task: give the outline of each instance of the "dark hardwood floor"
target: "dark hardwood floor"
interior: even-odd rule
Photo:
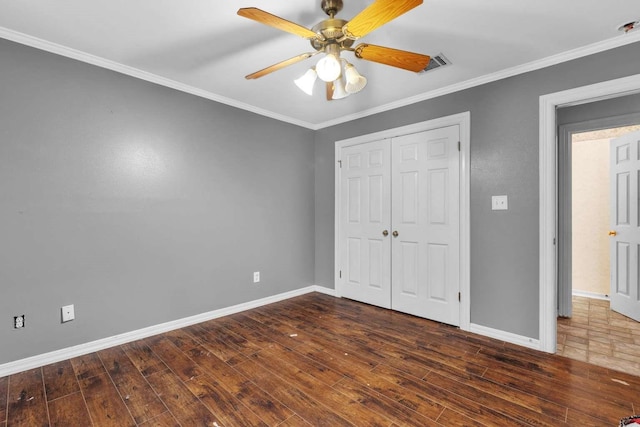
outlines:
[[[464,332],[452,327],[351,301],[314,293],[6,377],[0,379],[0,427],[27,426],[307,426],[499,426],[617,426],[620,419],[640,411],[640,378],[555,355],[546,354]]]

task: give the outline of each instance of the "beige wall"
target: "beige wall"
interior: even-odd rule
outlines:
[[[610,207],[609,170],[609,143],[611,139],[640,128],[640,126],[628,127],[576,134],[572,138],[572,274],[573,290],[605,295],[609,294],[610,267],[609,260],[609,236],[608,238]]]
[[[609,139],[593,139],[577,142],[572,140],[572,245],[573,249],[572,258],[572,275],[573,289],[598,294],[609,294],[609,244],[608,240],[609,216]]]

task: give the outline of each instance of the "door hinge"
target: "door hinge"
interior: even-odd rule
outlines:
[[[458,301],[461,302],[461,294],[462,293],[458,292]]]
[[[462,142],[458,141],[458,151],[461,151],[461,143]]]
[[[342,273],[340,269],[339,274],[339,278],[343,277],[342,276]]]
[[[339,166],[341,169],[342,167],[342,160],[338,160]]]

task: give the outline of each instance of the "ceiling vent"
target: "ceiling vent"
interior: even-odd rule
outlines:
[[[421,74],[433,70],[447,66],[451,65],[451,61],[450,61],[441,53],[438,54],[434,56],[432,56],[430,61],[426,68],[420,72]]]

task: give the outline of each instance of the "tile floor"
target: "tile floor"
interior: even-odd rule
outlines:
[[[567,357],[635,375],[640,376],[640,323],[632,320],[620,314],[610,310],[609,301],[573,296],[573,318],[558,318],[557,333],[558,341],[557,354]]]

